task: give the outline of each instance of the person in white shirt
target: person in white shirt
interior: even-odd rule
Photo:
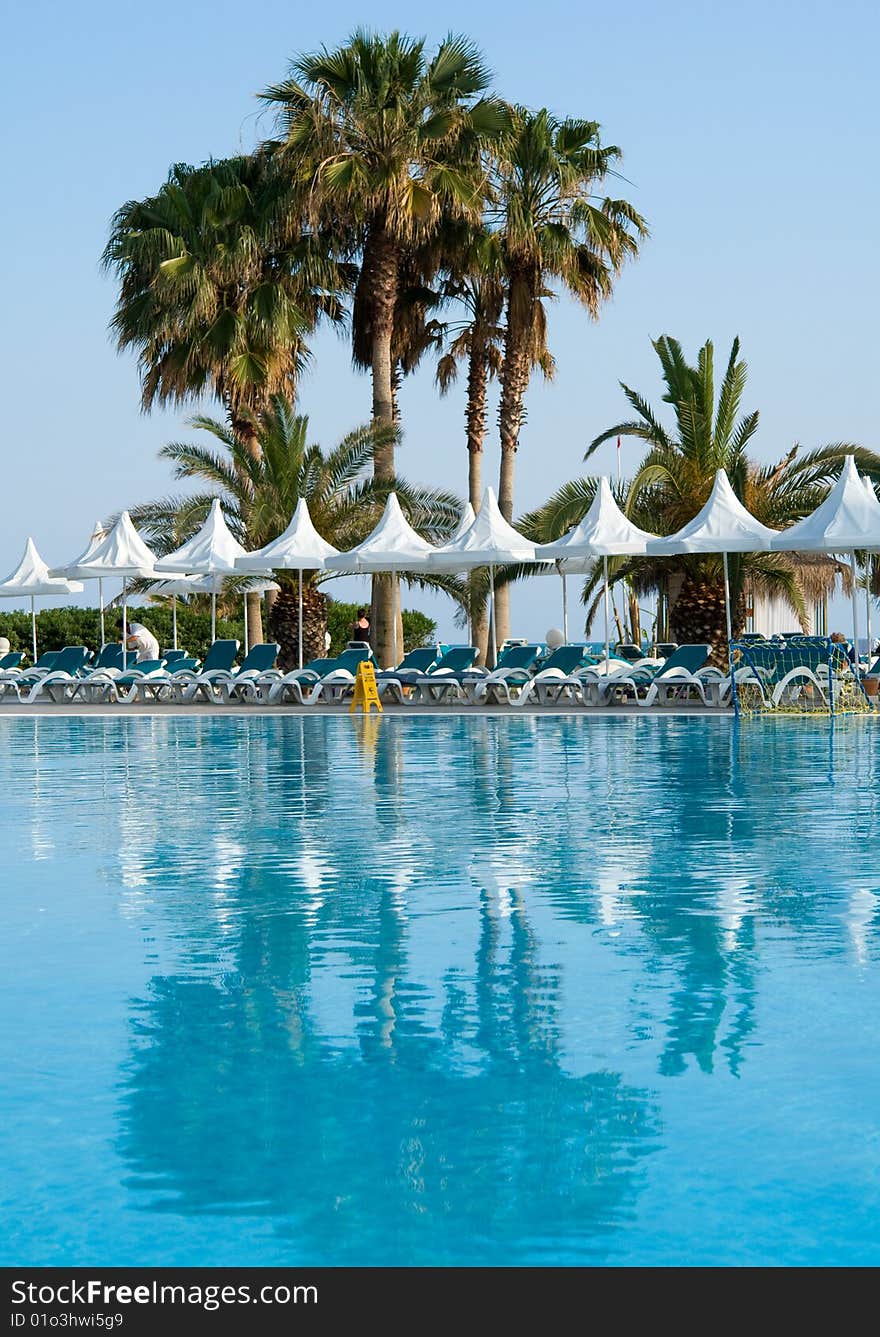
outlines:
[[[138,663],[149,660],[156,660],[160,659],[159,644],[156,638],[144,625],[137,622],[128,623],[126,648],[129,652],[136,651]]]

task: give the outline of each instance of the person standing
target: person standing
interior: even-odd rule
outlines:
[[[359,608],[357,612],[357,617],[351,628],[349,640],[363,642],[370,644],[370,636],[371,628],[366,608]]]

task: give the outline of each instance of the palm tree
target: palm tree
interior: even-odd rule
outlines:
[[[462,504],[453,496],[441,491],[415,488],[399,477],[380,481],[367,474],[376,450],[385,447],[395,428],[363,426],[350,433],[326,455],[319,445],[308,442],[308,418],[295,413],[292,402],[283,395],[272,395],[268,407],[254,419],[259,452],[229,424],[201,415],[192,418],[190,426],[211,436],[211,443],[172,442],[163,447],[159,456],[172,462],[176,479],[198,479],[212,490],[189,496],[172,496],[132,509],[131,515],[159,554],[170,551],[193,534],[203,521],[214,498],[220,495],[229,526],[245,548],[263,547],[286,528],[300,498],[305,499],[317,529],[327,541],[344,551],[361,541],[376,523],[390,491],[394,489],[413,526],[431,541],[442,542],[454,527]],[[281,645],[281,664],[292,665],[297,657],[298,609],[295,575],[280,571],[274,575],[281,588],[270,613],[270,629]],[[305,572],[304,579],[303,640],[310,658],[323,654],[326,620],[325,599],[318,589],[333,573]],[[414,576],[413,583],[442,590],[462,600],[463,588],[452,577]]]
[[[137,350],[144,410],[163,403],[179,403],[210,395],[223,402],[236,433],[258,452],[253,415],[278,391],[294,392],[298,376],[308,356],[306,339],[322,316],[338,321],[342,314],[341,297],[352,274],[329,259],[325,239],[300,227],[288,179],[265,153],[196,166],[176,165],[155,197],[126,203],[115,215],[103,262],[118,278],[119,290],[112,326],[119,348]],[[249,634],[254,642],[262,639],[259,597],[248,596]]]
[[[759,411],[740,412],[747,381],[747,365],[740,355],[740,340],[735,339],[716,398],[713,343],[708,340],[699,351],[697,365],[689,365],[677,340],[665,335],[652,343],[661,364],[665,387],[664,402],[671,405],[675,427],[667,428],[644,396],[622,383],[622,389],[637,417],[611,426],[592,441],[586,459],[606,440],[625,435],[645,441],[648,449],[634,476],[618,494],[618,503],[641,528],[663,535],[672,533],[692,519],[708,498],[717,469],[725,468],[738,498],[761,522],[778,529],[789,525],[811,512],[823,499],[849,453],[854,455],[860,469],[880,481],[880,454],[849,443],[834,443],[803,454],[797,445],[772,464],[758,464],[747,453],[759,426]],[[726,635],[721,556],[616,558],[609,561],[611,581],[627,580],[637,595],[657,594],[667,604],[670,635],[679,642],[709,642],[718,661],[726,664]],[[808,600],[846,574],[834,561],[810,555],[759,552],[729,557],[734,635],[744,628],[746,589],[782,598],[805,626]],[[550,541],[582,518],[592,501],[599,480],[587,477],[567,483],[544,506],[521,521],[521,527],[538,541]],[[598,571],[586,582],[584,600],[589,603],[602,576]]]
[[[626,200],[594,197],[594,189],[603,182],[620,156],[618,147],[602,145],[597,122],[556,118],[546,109],[534,112],[518,106],[512,112],[512,129],[499,150],[492,181],[489,224],[499,232],[506,287],[505,338],[499,417],[501,444],[499,505],[506,518],[512,521],[515,460],[524,413],[524,397],[541,348],[546,344],[546,316],[544,300],[548,290],[560,289],[580,302],[595,319],[626,259],[637,254],[639,241],[647,232],[644,220]],[[509,593],[503,586],[496,607],[499,638],[509,635]]]
[[[304,188],[316,224],[331,217],[349,229],[351,254],[361,257],[356,299],[362,314],[360,325],[367,334],[372,375],[373,421],[386,425],[394,421],[394,333],[402,260],[407,249],[428,239],[444,216],[479,218],[484,196],[484,170],[479,151],[481,143],[505,124],[498,104],[480,97],[490,80],[481,55],[469,41],[457,36],[446,37],[431,60],[426,55],[425,42],[394,32],[384,36],[359,30],[339,49],[296,57],[288,79],[265,90],[262,99],[279,109],[283,156],[296,183]],[[391,647],[392,585],[386,576],[374,583],[375,633],[379,655],[386,660]],[[376,478],[387,480],[394,474],[394,446],[390,441],[374,454]]]
[[[295,393],[297,377],[308,357],[306,339],[322,316],[337,320],[342,316],[341,297],[352,275],[330,260],[322,237],[302,229],[293,206],[289,181],[268,155],[258,153],[195,167],[176,165],[156,196],[123,205],[115,216],[102,262],[118,278],[119,290],[112,326],[120,349],[137,351],[144,409],[210,395],[222,401],[238,434],[255,441],[250,415],[264,406],[273,392]]]

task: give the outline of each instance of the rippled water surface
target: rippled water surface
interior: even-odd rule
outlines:
[[[49,1264],[880,1262],[879,735],[870,721],[757,720],[548,718],[173,718],[0,720],[0,1145],[0,1262]]]

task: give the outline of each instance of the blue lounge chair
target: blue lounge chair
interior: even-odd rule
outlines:
[[[463,675],[472,669],[479,652],[475,646],[456,646],[448,649],[428,673],[411,670],[397,670],[381,675],[379,687],[380,697],[387,695],[394,697],[402,704],[405,700],[404,689],[410,689],[419,700],[425,693],[428,699],[439,699],[446,691],[458,688]],[[477,675],[484,674],[485,670],[478,670]]]
[[[186,703],[192,702],[201,694],[207,701],[216,703],[220,699],[230,702],[232,690],[271,671],[276,661],[280,648],[279,643],[261,643],[251,648],[239,668],[230,670],[204,670],[180,691],[180,700]]]
[[[9,672],[17,670],[20,666],[24,656],[22,652],[10,652],[0,658],[0,673]]]
[[[561,691],[561,685],[588,661],[596,662],[586,645],[563,645],[555,650],[546,660],[538,662],[532,670],[522,669],[510,669],[489,688],[489,678],[476,686],[475,700],[481,700],[484,690],[490,690],[498,701],[502,696],[507,704],[521,707],[533,700],[542,705],[556,701]],[[512,696],[511,690],[519,694]]]
[[[711,646],[707,644],[681,645],[661,666],[639,666],[631,671],[609,676],[598,686],[599,698],[603,704],[608,704],[620,695],[624,700],[630,693],[640,706],[651,706],[656,701],[667,702],[671,693],[680,698],[682,692],[695,691],[704,705],[708,704],[704,683],[696,674],[705,664],[711,652]]]
[[[487,704],[492,700],[498,701],[501,694],[510,702],[510,686],[521,689],[524,684],[529,681],[541,655],[542,645],[526,643],[509,648],[500,659],[499,665],[485,676],[468,683],[466,675],[463,676],[462,689],[475,704]]]
[[[251,703],[264,702],[275,704],[290,701],[301,705],[314,703],[325,696],[341,693],[354,683],[358,664],[372,658],[370,647],[364,644],[356,648],[348,648],[335,658],[323,658],[312,661],[301,670],[296,670],[283,674],[275,672],[261,674],[249,682],[243,684],[236,694],[239,700]]]
[[[63,700],[68,686],[75,682],[89,660],[90,652],[85,646],[69,646],[63,648],[57,655],[50,669],[44,673],[36,669],[22,675],[15,684],[15,690],[20,701],[23,697],[28,704],[32,703],[45,693],[52,700]]]

